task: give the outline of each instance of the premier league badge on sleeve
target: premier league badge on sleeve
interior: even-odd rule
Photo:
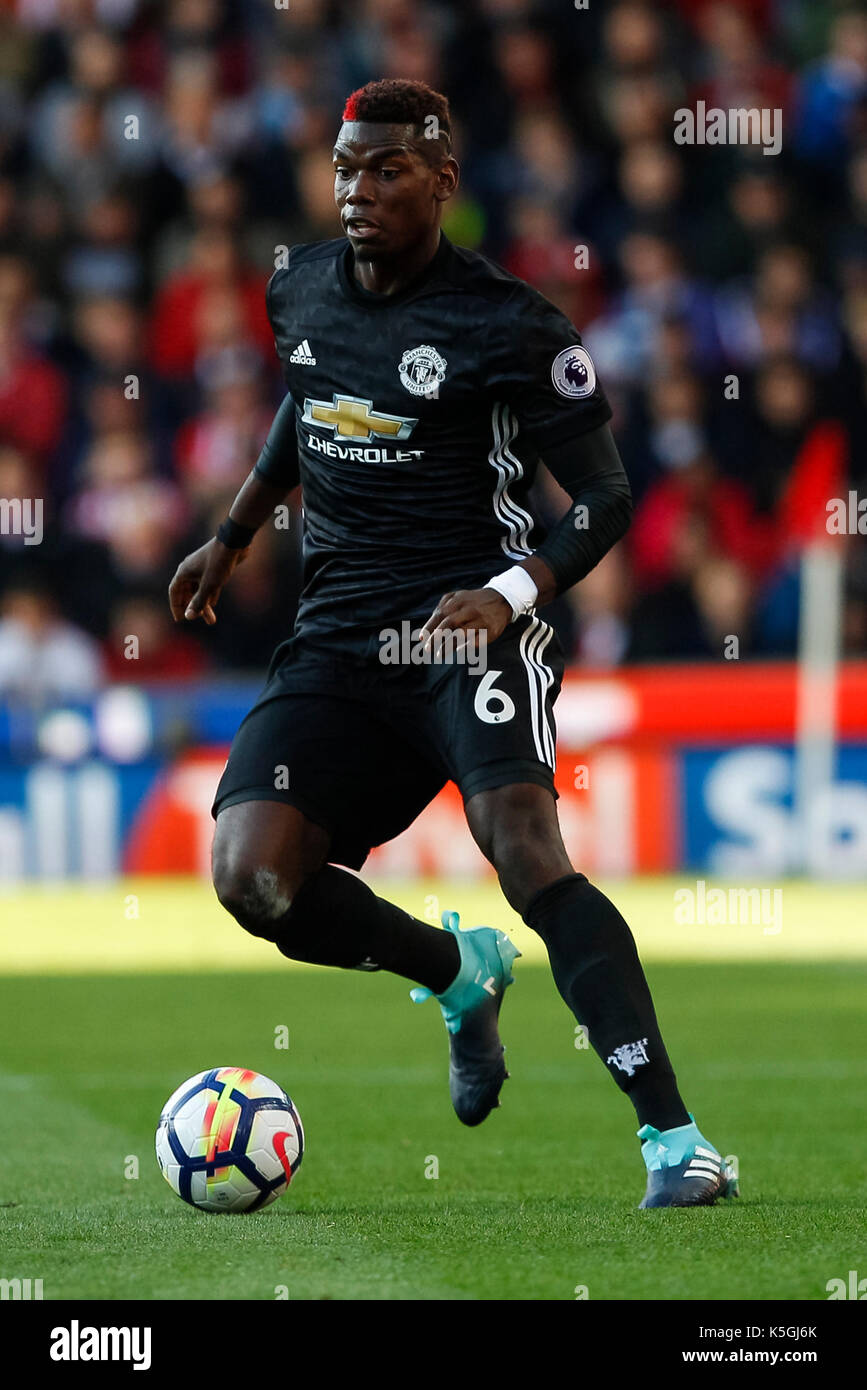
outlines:
[[[596,372],[590,355],[583,346],[575,345],[561,351],[556,357],[552,365],[552,380],[555,387],[560,394],[568,398],[579,399],[592,395],[596,386]]]
[[[400,378],[404,387],[415,396],[438,397],[440,383],[444,380],[447,364],[446,360],[430,345],[422,345],[404,352],[399,367]]]

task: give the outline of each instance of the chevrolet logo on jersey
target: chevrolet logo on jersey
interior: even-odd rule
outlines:
[[[322,426],[331,430],[336,439],[360,439],[383,438],[395,440],[404,440],[410,437],[418,420],[414,418],[374,412],[371,400],[335,394],[330,402],[306,398],[304,404],[303,423]]]

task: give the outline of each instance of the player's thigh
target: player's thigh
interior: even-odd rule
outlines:
[[[539,785],[554,798],[555,744],[554,704],[562,683],[564,663],[562,650],[552,627],[534,615],[510,624],[502,636],[487,646],[484,662],[477,668],[456,661],[438,673],[432,668],[434,707],[439,733],[447,753],[450,774],[462,792],[465,804],[483,791],[520,783]]]
[[[508,868],[509,864],[525,860],[558,866],[565,864],[564,872],[570,871],[557,813],[555,798],[549,789],[536,783],[515,782],[477,792],[465,803],[465,812],[468,826],[478,847],[498,871]]]
[[[359,680],[355,694],[350,680],[341,695],[324,683],[319,692],[282,689],[280,681],[270,683],[237,732],[212,810],[219,823],[234,804],[269,803],[294,809],[302,818],[288,816],[278,824],[267,844],[279,846],[282,825],[293,835],[292,860],[303,873],[311,855],[321,855],[323,842],[304,826],[307,821],[327,834],[327,860],[360,869],[372,847],[395,837],[407,827],[442,786],[446,777],[391,721],[382,691]],[[268,818],[267,809],[256,814]]]

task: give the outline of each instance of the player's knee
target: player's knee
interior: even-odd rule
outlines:
[[[573,871],[562,841],[554,803],[549,791],[535,784],[517,783],[477,794],[467,805],[468,820],[476,842],[496,871],[504,894],[512,907],[520,913],[535,893],[555,880]]]
[[[491,860],[497,873],[504,894],[514,910],[521,912],[536,892],[573,870],[558,835],[553,837],[549,824],[529,818],[525,823],[509,825],[499,830],[493,837]]]
[[[223,907],[252,935],[273,941],[278,934],[280,921],[285,917],[291,906],[293,894],[291,885],[271,866],[222,865],[215,860],[213,877],[216,894]]]

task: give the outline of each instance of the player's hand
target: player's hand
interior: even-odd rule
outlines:
[[[184,619],[192,621],[201,616],[208,625],[216,624],[215,607],[223,587],[234,570],[245,559],[250,547],[240,550],[227,548],[215,537],[183,560],[178,567],[169,587],[169,602],[174,622]]]
[[[475,590],[462,590],[444,595],[421,631],[421,639],[436,650],[437,634],[449,631],[486,632],[488,643],[497,639],[512,620],[512,607],[497,590],[484,588]]]

